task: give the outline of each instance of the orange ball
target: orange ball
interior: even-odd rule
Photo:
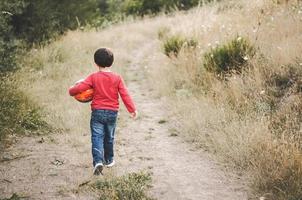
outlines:
[[[94,91],[93,89],[89,89],[85,91],[74,96],[74,98],[78,101],[82,103],[86,103],[92,101],[93,97]]]

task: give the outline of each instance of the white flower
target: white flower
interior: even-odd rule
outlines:
[[[237,41],[241,41],[242,39],[242,37],[238,37],[237,40]]]
[[[242,58],[246,61],[249,60],[248,56],[246,56]]]

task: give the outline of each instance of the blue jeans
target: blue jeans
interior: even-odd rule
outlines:
[[[116,125],[117,117],[117,111],[107,110],[93,110],[91,116],[90,126],[91,130],[92,153],[93,159],[93,166],[94,166],[98,163],[103,163],[103,164],[112,162],[114,155],[114,137]]]

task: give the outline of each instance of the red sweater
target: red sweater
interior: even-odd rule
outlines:
[[[91,74],[82,82],[74,86],[69,89],[69,93],[72,97],[88,89],[93,88],[94,90],[94,94],[91,106],[92,109],[104,109],[118,111],[119,107],[119,102],[118,100],[120,95],[128,111],[132,113],[136,110],[135,106],[129,94],[127,89],[121,76],[112,72],[103,72],[99,71]]]

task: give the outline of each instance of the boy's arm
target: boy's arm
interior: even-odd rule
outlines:
[[[124,83],[123,79],[121,78],[120,77],[119,87],[118,85],[118,90],[123,102],[125,105],[129,113],[135,113],[136,111],[136,109],[132,99],[128,92],[128,90]]]
[[[70,96],[74,96],[78,94],[91,88],[92,88],[92,78],[93,77],[89,76],[83,81],[82,81],[79,83],[75,85],[70,88],[69,87],[69,92]]]

